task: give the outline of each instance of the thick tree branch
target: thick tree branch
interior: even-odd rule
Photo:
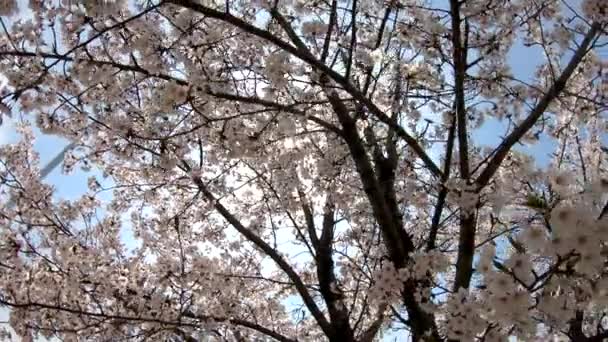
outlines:
[[[464,84],[466,76],[466,67],[467,49],[462,43],[460,7],[460,1],[456,0],[450,0],[451,17],[453,54],[455,90],[455,104],[458,132],[459,154],[460,175],[462,179],[468,181],[469,177],[469,169],[467,121],[467,117],[465,103]]]
[[[467,117],[465,102],[465,92],[464,85],[466,76],[467,64],[467,46],[464,46],[462,40],[460,7],[462,2],[455,0],[450,0],[454,71],[455,93],[455,110],[456,114],[459,151],[459,166],[460,176],[466,184],[469,184],[470,172],[468,144]],[[472,274],[472,264],[475,245],[475,224],[476,220],[474,211],[467,208],[461,208],[460,213],[460,225],[458,251],[454,289],[456,290],[462,287],[468,288]],[[465,41],[467,40],[468,30],[468,26],[465,26]]]
[[[382,184],[376,175],[372,164],[369,158],[357,129],[355,120],[350,116],[350,112],[334,91],[328,90],[326,94],[343,128],[343,137],[348,146],[353,160],[376,219],[381,230],[384,242],[387,248],[389,256],[397,269],[402,268],[406,265],[410,252],[414,251],[415,247],[410,237],[400,224],[398,208],[393,205],[389,205],[386,201],[394,195],[384,192],[386,184]],[[429,331],[434,338],[438,338],[437,329],[432,315],[423,311],[417,301],[415,295],[417,289],[415,281],[409,281],[404,284],[403,300],[408,312],[414,337],[419,338]]]
[[[335,222],[335,206],[332,202],[331,198],[328,198],[324,209],[322,225],[322,231],[316,258],[317,270],[317,275],[320,286],[320,291],[326,303],[335,335],[329,339],[337,342],[346,341],[354,341],[354,333],[350,325],[348,312],[343,300],[344,295],[338,285],[334,270],[333,251],[333,245]]]
[[[501,143],[494,152],[494,156],[490,159],[486,167],[479,176],[476,181],[476,186],[478,190],[484,188],[489,182],[491,178],[499,168],[505,158],[510,150],[534,125],[543,114],[552,101],[560,95],[565,88],[568,81],[589,50],[592,43],[600,31],[601,25],[597,23],[593,23],[580,45],[561,74],[544,95],[530,113]]]
[[[456,272],[454,286],[454,292],[461,288],[468,288],[473,272],[473,260],[475,248],[476,220],[476,215],[468,210],[464,209],[461,209],[460,216],[460,229],[458,245],[458,252],[456,266]]]
[[[513,145],[532,127],[544,112],[552,100],[556,98],[562,91],[565,87],[568,80],[582,60],[599,29],[599,24],[595,23],[591,28],[580,46],[568,64],[566,68],[526,119],[508,136],[505,138],[496,151],[494,157],[489,161],[488,165],[477,179],[476,184],[476,192],[478,192],[486,186],[493,175],[498,169]],[[472,208],[469,209],[465,208],[460,210],[460,229],[455,281],[454,286],[454,291],[462,287],[468,288],[473,272],[472,266],[475,246],[476,216]],[[468,176],[468,166],[464,165],[461,159],[461,173],[467,172],[462,177]]]
[[[441,179],[440,189],[434,211],[431,221],[431,225],[426,247],[427,251],[434,250],[438,231],[440,226],[442,213],[444,208],[448,192],[445,182],[449,179],[451,168],[453,150],[455,139],[456,120],[453,118],[448,132],[447,143],[445,155],[445,161],[443,173]]]
[[[356,20],[357,12],[357,0],[352,0],[351,19],[351,24],[350,22],[351,30],[350,45],[349,45],[344,77],[347,82],[350,78],[353,58],[357,43],[357,18]]]
[[[283,259],[278,252],[249,229],[244,226],[227,208],[222,205],[208,189],[200,178],[194,178],[194,182],[203,195],[212,203],[217,211],[241,234],[259,248],[275,262],[287,275],[294,284],[298,292],[302,298],[306,306],[316,320],[321,328],[327,336],[333,336],[333,329],[313,299],[299,276],[291,266]]]
[[[303,191],[300,189],[298,189],[298,193],[300,200],[305,219],[308,233],[310,240],[315,252],[317,252],[319,248],[319,239],[317,235],[314,220],[314,214]]]
[[[330,47],[331,39],[334,27],[336,25],[337,15],[337,0],[332,0],[331,9],[328,27],[326,35],[324,41],[323,48],[320,61],[325,64],[328,55]]]
[[[414,247],[411,239],[402,242],[399,230],[402,227],[397,227],[397,222],[393,221],[393,216],[386,202],[380,186],[379,181],[375,174],[373,166],[368,156],[358,131],[354,120],[349,113],[350,112],[334,91],[330,91],[327,95],[330,102],[342,126],[343,133],[343,137],[347,144],[363,185],[364,190],[369,200],[376,219],[380,227],[391,258],[398,268],[403,267],[406,262],[408,252],[413,251]]]
[[[362,332],[358,340],[360,342],[373,342],[379,331],[385,318],[384,310],[385,312],[387,305],[383,304],[379,309],[376,319],[372,322],[368,328]]]

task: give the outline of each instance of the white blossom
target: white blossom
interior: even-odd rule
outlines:
[[[17,13],[18,9],[18,5],[16,0],[3,0],[0,4],[0,16],[4,16],[8,17],[13,15]]]
[[[0,1],[1,116],[12,115],[11,143],[0,143],[0,302],[10,315],[11,338],[76,340],[203,340],[219,332],[226,340],[339,341],[385,339],[389,331],[399,339],[446,341],[550,341],[583,336],[590,341],[602,339],[601,317],[608,307],[605,266],[608,259],[608,174],[605,157],[607,62],[598,50],[606,40],[606,1],[583,0],[579,17],[561,1],[491,0],[453,1],[449,7],[418,0],[338,2],[335,14],[329,2],[299,0],[101,1],[6,1]],[[61,158],[65,176],[41,171],[54,155],[55,140],[78,146]],[[522,64],[535,66],[522,74]]]

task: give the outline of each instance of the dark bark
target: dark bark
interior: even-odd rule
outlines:
[[[451,172],[451,167],[453,150],[455,138],[456,121],[453,119],[448,133],[443,174],[441,178],[440,191],[439,190],[437,201],[435,205],[433,216],[431,220],[431,225],[426,247],[427,251],[434,249],[436,245],[437,234],[440,227],[441,218],[446,201],[448,192],[445,182],[448,180]]]
[[[407,263],[409,257],[408,253],[413,252],[415,247],[411,238],[404,230],[393,190],[389,190],[392,178],[394,181],[394,170],[389,161],[381,160],[376,155],[376,161],[380,163],[378,174],[385,178],[380,182],[357,130],[355,120],[350,116],[350,112],[334,91],[326,93],[342,127],[343,137],[347,144],[363,185],[364,190],[370,202],[374,216],[381,230],[384,242],[387,247],[390,260],[397,269],[403,268]],[[414,281],[407,281],[402,292],[403,302],[408,313],[408,318],[414,341],[420,341],[423,336],[430,331],[432,341],[439,341],[440,337],[433,316],[423,311],[416,299],[415,295],[419,285]]]
[[[476,220],[474,212],[461,209],[460,218],[460,227],[458,251],[454,289],[456,291],[461,288],[468,288],[470,284],[471,278],[473,273],[473,269],[472,265],[475,248]]]
[[[334,270],[333,251],[334,228],[335,224],[334,218],[335,210],[334,206],[328,198],[323,216],[322,231],[319,241],[316,259],[317,267],[317,275],[320,287],[320,291],[324,299],[327,306],[330,319],[333,329],[333,335],[329,337],[331,341],[339,342],[342,341],[347,342],[355,340],[353,331],[349,322],[349,315],[346,307],[343,301],[344,296],[338,285]]]

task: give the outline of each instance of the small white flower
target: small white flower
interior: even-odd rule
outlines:
[[[575,181],[572,173],[566,170],[558,170],[550,173],[550,182],[554,189],[561,194],[567,193],[571,186],[575,184]]]
[[[8,17],[13,15],[18,12],[18,5],[16,1],[14,0],[4,0],[0,1],[0,16],[3,16]]]
[[[491,244],[487,244],[482,250],[479,259],[478,263],[476,267],[477,271],[483,274],[487,274],[491,272],[493,268],[493,259],[495,255],[495,247]]]
[[[576,266],[577,271],[584,274],[588,276],[595,276],[599,270],[603,269],[604,262],[604,258],[600,252],[599,248],[590,248],[581,251],[580,259]]]
[[[533,281],[532,266],[531,262],[528,256],[520,253],[515,253],[505,262],[505,266],[510,267],[516,277],[525,284],[529,284]]]
[[[509,293],[513,293],[515,288],[515,284],[509,275],[503,273],[493,272],[489,272],[485,277],[486,282],[488,290],[493,294],[498,295],[503,295]]]
[[[608,3],[604,0],[587,0],[583,2],[582,7],[584,13],[588,17],[599,22],[603,22],[604,23],[608,21]]]
[[[576,214],[575,210],[570,206],[566,205],[562,205],[552,210],[551,215],[550,220],[549,220],[553,230],[560,236],[567,236],[569,232],[573,229],[576,223]]]
[[[523,232],[520,236],[520,241],[530,250],[534,252],[538,252],[544,249],[548,243],[547,234],[545,230],[541,227],[537,226],[529,226],[525,227]]]

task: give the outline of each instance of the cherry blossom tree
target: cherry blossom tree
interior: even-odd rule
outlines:
[[[0,304],[10,310],[10,326],[25,342],[41,336],[69,341],[150,340],[197,341],[204,336],[219,341],[380,341],[388,332],[415,341],[467,341],[544,340],[601,341],[608,338],[608,179],[605,148],[608,66],[597,52],[608,40],[608,2],[601,0],[324,0],[81,0],[1,0],[0,69],[7,82],[0,95],[2,116],[14,115],[21,137],[20,143],[0,146],[0,197],[5,205],[0,210]],[[37,130],[66,138],[75,146],[64,158],[65,173],[81,167],[92,172],[85,195],[73,200],[55,196],[55,187],[41,180],[39,158],[33,147]],[[517,43],[542,55],[542,62],[528,80],[515,77],[508,54]],[[517,145],[536,143],[542,135],[556,141],[550,166],[540,169]],[[499,144],[489,147],[471,139],[484,120],[498,120],[506,127]]]

